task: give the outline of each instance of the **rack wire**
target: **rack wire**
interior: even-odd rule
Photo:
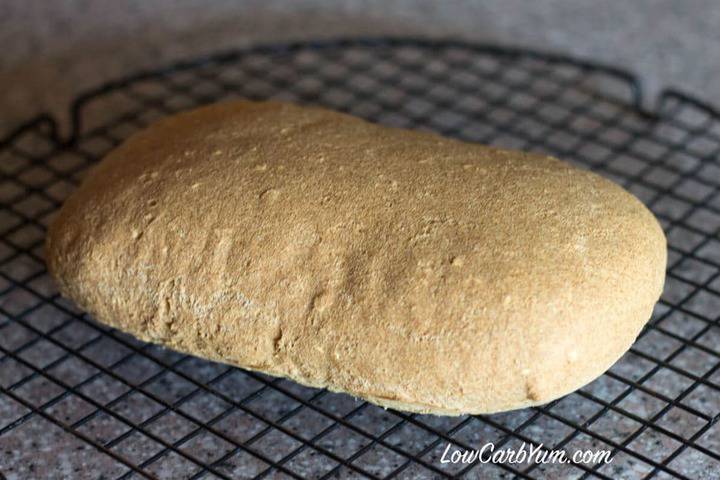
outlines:
[[[49,468],[57,478],[498,478],[720,478],[720,330],[718,322],[720,310],[720,114],[704,103],[672,90],[663,93],[654,111],[643,110],[639,83],[629,74],[613,68],[543,53],[446,41],[359,39],[260,47],[226,53],[122,79],[80,96],[71,107],[72,133],[62,138],[56,121],[45,114],[25,124],[0,143],[0,470],[8,478],[33,478]],[[129,135],[158,118],[198,105],[234,97],[273,98],[319,104],[394,126],[427,129],[467,140],[551,153],[614,179],[643,200],[660,219],[669,240],[668,284],[651,320],[629,352],[602,377],[576,392],[545,406],[501,414],[450,418],[385,410],[346,396],[183,355],[141,342],[96,322],[58,295],[44,268],[42,245],[48,220],[91,165]],[[613,452],[612,464],[493,463],[445,464],[438,461],[445,447],[473,449],[487,442],[515,449],[523,442],[549,449],[607,449]]]

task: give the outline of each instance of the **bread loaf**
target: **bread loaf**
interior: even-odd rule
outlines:
[[[439,414],[486,413],[542,404],[581,387],[609,368],[630,346],[649,317],[662,289],[666,259],[665,237],[655,218],[636,198],[608,180],[546,156],[470,144],[427,133],[388,128],[328,110],[282,103],[237,101],[212,105],[165,119],[136,134],[102,160],[67,201],[49,228],[45,258],[61,292],[99,320],[143,339],[206,358],[357,396],[386,407]]]

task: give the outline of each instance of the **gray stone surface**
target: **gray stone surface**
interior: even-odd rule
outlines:
[[[141,0],[30,0],[24,1],[0,0],[0,133],[37,112],[47,110],[63,115],[69,100],[84,89],[137,70],[180,59],[259,42],[361,35],[403,35],[453,37],[567,53],[616,65],[638,73],[651,96],[664,86],[676,86],[720,104],[720,7],[716,0],[643,0],[627,1],[507,0],[397,0],[336,1],[318,0],[213,0],[163,0],[148,2]]]

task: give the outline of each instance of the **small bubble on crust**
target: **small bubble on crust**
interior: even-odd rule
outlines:
[[[320,312],[324,311],[329,305],[331,300],[329,294],[325,291],[321,291],[314,295],[311,302],[311,309]]]
[[[526,384],[526,398],[531,401],[535,402],[540,400],[540,395],[535,385],[530,381],[529,380]]]
[[[274,188],[270,188],[260,193],[259,198],[260,200],[268,202],[273,202],[279,198],[280,194],[279,190],[278,190]]]

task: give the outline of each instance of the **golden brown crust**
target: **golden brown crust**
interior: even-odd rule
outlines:
[[[278,103],[236,102],[217,104],[168,118],[133,136],[104,159],[65,204],[50,228],[46,252],[50,269],[62,292],[101,320],[141,338],[204,357],[355,395],[379,404],[407,410],[448,414],[494,412],[544,403],[585,385],[604,371],[627,350],[647,320],[663,286],[666,257],[665,237],[655,218],[635,197],[603,178],[548,157],[463,143],[426,133],[386,128],[328,110]]]

